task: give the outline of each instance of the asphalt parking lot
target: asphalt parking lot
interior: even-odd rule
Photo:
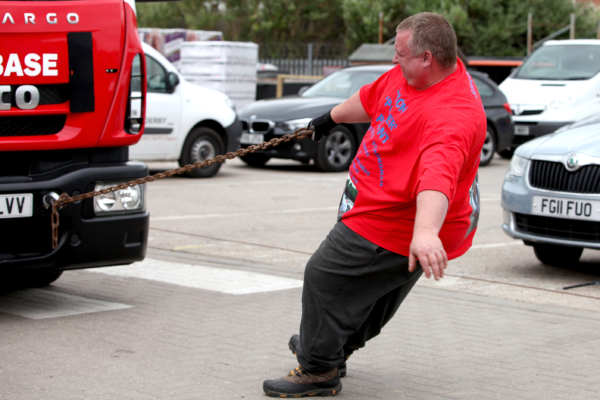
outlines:
[[[148,184],[148,207],[151,213],[151,228],[147,260],[129,266],[70,271],[49,287],[0,294],[0,399],[219,399],[262,398],[262,380],[285,374],[297,365],[287,346],[287,339],[298,330],[303,267],[336,220],[337,208],[347,174],[321,174],[314,166],[285,161],[270,162],[265,169],[253,169],[236,160],[226,163],[215,178],[202,180],[179,177]],[[540,265],[530,248],[505,236],[501,229],[500,188],[508,162],[498,158],[480,171],[482,214],[473,248],[463,257],[450,263],[446,278],[437,283],[422,278],[397,315],[378,338],[350,359],[340,399],[596,399],[600,390],[600,285],[564,290],[565,286],[600,280],[600,253],[586,250],[580,263],[564,269]],[[152,171],[161,171],[175,164],[151,164]]]

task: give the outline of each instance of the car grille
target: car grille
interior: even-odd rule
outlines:
[[[244,132],[260,133],[265,134],[272,129],[271,127],[276,125],[272,121],[268,120],[253,120],[249,121],[244,119],[241,119],[242,124],[242,128]]]
[[[66,115],[45,115],[43,116],[16,116],[0,117],[0,137],[40,136],[56,134],[62,130],[66,122]]]
[[[573,220],[520,214],[516,213],[515,216],[517,230],[522,232],[550,238],[567,239],[582,241],[596,242],[600,241],[600,223],[596,222]]]
[[[600,165],[587,165],[574,172],[568,171],[562,163],[536,160],[532,160],[529,176],[529,182],[532,187],[542,189],[560,192],[581,193],[596,194],[600,193]]]
[[[545,111],[545,109],[534,109],[532,110],[524,110],[517,116],[539,115]],[[512,115],[516,115],[514,111],[512,111]]]

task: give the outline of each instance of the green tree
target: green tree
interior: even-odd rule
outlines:
[[[363,43],[377,43],[379,30],[379,13],[384,12],[384,41],[395,36],[395,29],[399,22],[408,16],[407,7],[408,0],[341,0],[345,30],[344,40],[347,48],[352,51]]]
[[[597,25],[599,14],[588,4],[573,4],[572,0],[301,0],[185,0],[174,3],[138,3],[138,21],[140,27],[181,28],[223,31],[226,40],[253,41],[259,43],[264,47],[286,44],[292,49],[299,43],[337,42],[345,44],[349,53],[363,43],[377,43],[380,11],[384,13],[384,39],[394,37],[397,24],[409,15],[424,11],[436,12],[444,15],[454,26],[460,46],[466,54],[488,56],[523,56],[526,52],[527,13],[533,12],[534,25],[533,36],[534,43],[568,24],[570,12],[576,14],[576,37],[591,37]],[[567,32],[560,39],[569,37]]]
[[[571,12],[576,14],[576,37],[590,37],[590,33],[594,30],[598,22],[598,15],[589,4],[574,3],[570,0],[432,0],[422,0],[411,3],[407,8],[409,14],[427,11],[440,13],[445,16],[452,24],[456,32],[459,45],[466,54],[471,55],[496,56],[521,56],[526,54],[527,28],[527,14],[532,11],[534,24],[533,35],[533,41],[535,42],[569,24]],[[559,38],[568,38],[568,32]]]

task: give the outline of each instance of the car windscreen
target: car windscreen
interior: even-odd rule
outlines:
[[[597,74],[600,70],[600,46],[594,45],[548,45],[542,47],[534,52],[531,56],[527,58],[513,78],[518,79],[555,80],[584,80],[589,79]]]
[[[347,99],[359,90],[364,85],[371,83],[380,77],[386,71],[360,70],[353,70],[349,69],[336,72],[326,77],[301,94],[302,97],[334,97]]]

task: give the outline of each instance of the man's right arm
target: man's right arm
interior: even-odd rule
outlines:
[[[331,111],[331,116],[334,121],[338,123],[356,123],[371,122],[371,119],[364,109],[360,97],[360,91],[356,93],[343,103],[335,107]]]
[[[352,123],[371,122],[370,118],[364,109],[360,97],[360,92],[357,92],[343,103],[335,107],[330,111],[322,116],[314,119],[310,122],[308,128],[315,130],[312,137],[314,141],[320,141],[322,137],[328,135],[333,128],[338,124],[345,123]]]

